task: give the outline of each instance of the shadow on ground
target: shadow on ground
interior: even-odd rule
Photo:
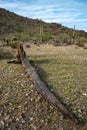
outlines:
[[[10,59],[14,58],[13,54],[9,51],[4,50],[0,49],[0,60],[5,59]]]
[[[38,64],[49,63],[51,62],[51,59],[46,60],[48,59],[44,60],[35,60],[34,58],[34,61],[30,61],[30,62],[32,65],[36,70],[41,80],[45,83],[47,87],[59,101],[67,108],[70,113],[72,113],[73,116],[78,120],[80,124],[84,124],[87,122],[85,120],[79,117],[78,116],[78,112],[76,115],[73,111],[71,105],[69,105],[65,103],[64,104],[64,99],[61,97],[60,96],[55,90],[52,91],[53,86],[49,86],[46,80],[48,76],[46,72],[39,66],[38,65]]]

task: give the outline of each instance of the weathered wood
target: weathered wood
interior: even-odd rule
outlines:
[[[9,64],[11,64],[11,63],[15,64],[19,64],[22,63],[17,60],[11,60],[6,62]]]
[[[11,60],[6,62],[8,63],[21,64],[23,59],[26,57],[26,54],[23,48],[23,45],[20,43],[18,43],[17,48],[17,60]]]
[[[17,47],[18,52],[17,57],[17,61],[20,63],[22,63],[22,61],[26,56],[26,54],[23,48],[23,46],[20,42]]]
[[[79,123],[78,119],[70,112],[69,111],[60,101],[61,100],[57,100],[59,99],[55,97],[46,86],[44,82],[40,79],[36,71],[32,66],[28,60],[23,49],[23,46],[20,44],[18,48],[19,49],[18,52],[19,56],[23,66],[24,67],[27,74],[27,75],[31,76],[32,79],[36,87],[36,88],[46,99],[47,100],[61,111],[62,113],[63,114],[70,118],[71,119],[77,124]]]

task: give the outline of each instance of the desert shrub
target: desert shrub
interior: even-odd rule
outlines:
[[[55,43],[60,43],[60,41],[61,40],[57,39],[56,38]]]
[[[63,26],[61,26],[61,30],[64,31],[67,29]]]
[[[26,48],[30,48],[30,45],[28,44],[25,45]]]
[[[56,46],[60,46],[60,43],[58,43],[54,42],[53,45]]]
[[[55,46],[59,46],[60,44],[60,40],[59,39],[55,39],[55,42],[52,44]]]
[[[40,35],[38,34],[34,34],[32,38],[34,42],[36,42],[40,40]]]
[[[47,41],[52,38],[51,34],[49,33],[45,33],[42,35],[42,39],[43,43],[45,41]]]
[[[56,40],[55,42],[59,44],[60,42],[63,46],[63,44],[67,44],[68,40],[68,38],[67,34],[60,34]]]
[[[28,33],[24,32],[23,31],[20,35],[20,40],[25,41],[29,41],[30,38]]]
[[[18,44],[18,41],[16,37],[12,37],[14,38],[8,40],[7,46],[10,46],[14,49],[16,49]]]
[[[87,42],[87,39],[83,37],[79,37],[79,41],[83,42],[83,43]]]
[[[7,45],[10,46],[14,49],[16,49],[18,44],[18,42],[11,42]]]
[[[81,47],[84,47],[84,43],[87,42],[86,38],[80,37],[78,37],[78,42],[75,44]]]
[[[48,40],[52,38],[51,34],[46,32],[41,35],[39,34],[34,34],[33,39],[35,41],[41,41],[42,38],[42,42],[48,41]]]
[[[84,45],[85,44],[81,42],[77,42],[76,45],[80,47],[83,47]]]
[[[67,45],[71,45],[74,44],[74,39],[70,37],[68,37],[67,40]]]
[[[87,49],[87,43],[84,43],[83,49]]]

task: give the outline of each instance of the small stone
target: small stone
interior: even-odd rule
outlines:
[[[26,122],[23,118],[22,120],[22,124],[24,124]]]
[[[33,117],[28,118],[32,121],[33,119]]]
[[[17,84],[21,83],[19,82],[21,81],[17,81]]]
[[[22,119],[22,116],[18,117],[21,119]]]
[[[3,123],[5,122],[1,120],[0,124],[1,122],[1,127],[4,128],[5,123]]]
[[[12,103],[10,101],[9,104],[10,105],[12,106]]]
[[[52,111],[54,107],[52,106],[50,106],[50,108]]]
[[[45,125],[49,124],[47,123],[46,121]]]
[[[32,103],[33,99],[33,98],[30,99]]]
[[[28,96],[28,94],[25,95]]]
[[[35,130],[37,129],[36,126],[33,125],[33,124],[29,125]]]
[[[87,94],[85,93],[83,93],[83,96],[87,96]]]
[[[18,106],[18,108],[21,108],[21,106]]]
[[[25,74],[21,73],[22,76]]]
[[[23,109],[28,110],[28,108],[26,107]]]
[[[8,114],[4,119],[6,122],[8,120],[10,116]]]
[[[6,93],[5,96],[8,96],[8,93]]]
[[[26,100],[24,104],[27,104],[28,102]]]
[[[81,113],[81,110],[79,108],[78,112]]]
[[[19,118],[16,118],[16,121],[19,121]]]
[[[44,123],[44,120],[41,120],[41,123]]]

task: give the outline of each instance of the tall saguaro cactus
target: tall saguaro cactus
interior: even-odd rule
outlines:
[[[43,40],[43,24],[41,20],[40,21],[40,41],[42,44]]]
[[[73,44],[75,41],[75,26],[74,24],[73,33]]]

